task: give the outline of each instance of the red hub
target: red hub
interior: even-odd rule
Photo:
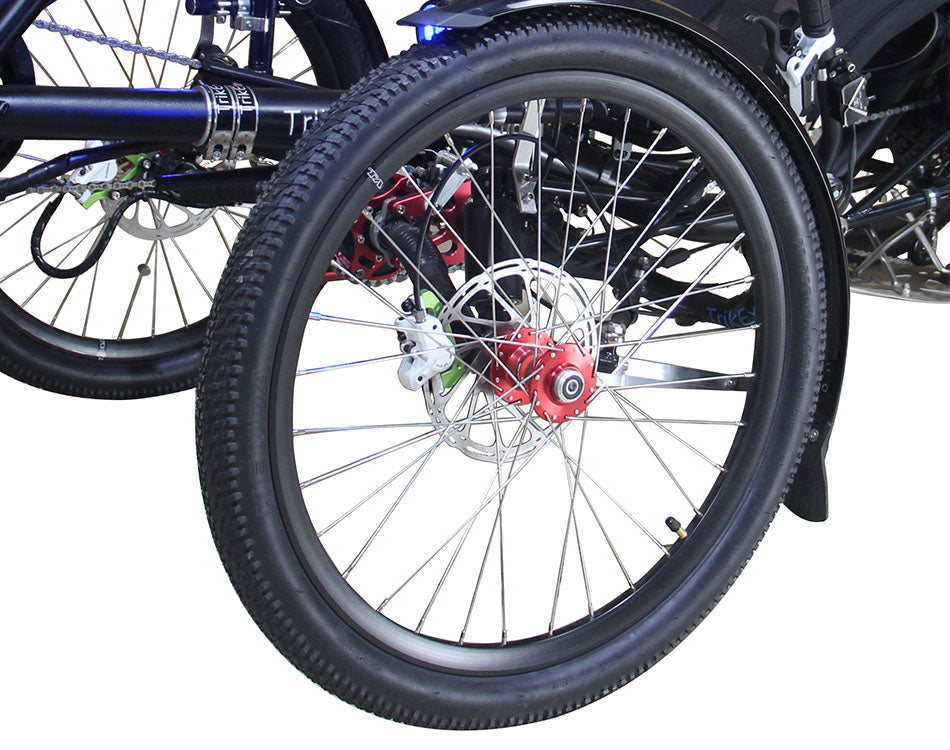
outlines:
[[[498,345],[497,354],[504,366],[495,360],[491,369],[491,378],[499,394],[505,394],[504,401],[525,406],[534,403],[534,411],[542,418],[553,423],[561,423],[583,412],[596,388],[596,369],[593,355],[577,344],[570,343],[557,345],[544,331],[527,328],[507,337],[507,342]],[[513,386],[530,375],[520,388]]]

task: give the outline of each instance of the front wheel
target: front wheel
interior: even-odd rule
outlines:
[[[234,586],[257,623],[287,658],[310,678],[361,708],[411,724],[459,728],[496,727],[547,718],[586,704],[631,680],[662,657],[705,616],[744,566],[791,483],[817,397],[825,336],[823,277],[811,211],[797,171],[773,126],[746,91],[702,52],[671,33],[618,14],[569,11],[522,15],[471,34],[449,33],[390,62],[345,97],[284,163],[238,242],[214,306],[198,401],[200,473],[214,538]]]

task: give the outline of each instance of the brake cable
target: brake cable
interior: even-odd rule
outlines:
[[[46,206],[35,227],[31,239],[31,253],[33,261],[47,276],[59,279],[67,279],[76,278],[91,269],[99,260],[106,250],[125,211],[137,201],[157,196],[153,190],[137,190],[121,198],[106,221],[90,252],[83,261],[71,268],[61,268],[51,265],[44,259],[42,251],[42,238],[49,223],[65,197],[65,193],[60,194]]]

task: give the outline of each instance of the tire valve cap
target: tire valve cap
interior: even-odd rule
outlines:
[[[677,534],[680,539],[685,539],[688,535],[679,522],[673,516],[666,519],[666,526],[673,532]]]

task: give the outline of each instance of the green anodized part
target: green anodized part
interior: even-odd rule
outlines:
[[[147,156],[143,153],[124,156],[121,159],[131,164],[123,174],[121,171],[117,178],[120,181],[128,181],[137,177],[140,171],[141,161]],[[92,193],[88,199],[82,204],[83,208],[88,209],[97,203],[109,197],[111,190],[106,189]]]
[[[454,387],[459,381],[464,373],[465,369],[464,365],[457,359],[452,367],[441,374],[443,386],[448,389]],[[444,305],[431,290],[424,290],[421,296],[423,304],[428,314],[438,317]],[[447,332],[451,332],[451,327],[447,327]],[[450,336],[450,338],[455,344],[455,340]]]

